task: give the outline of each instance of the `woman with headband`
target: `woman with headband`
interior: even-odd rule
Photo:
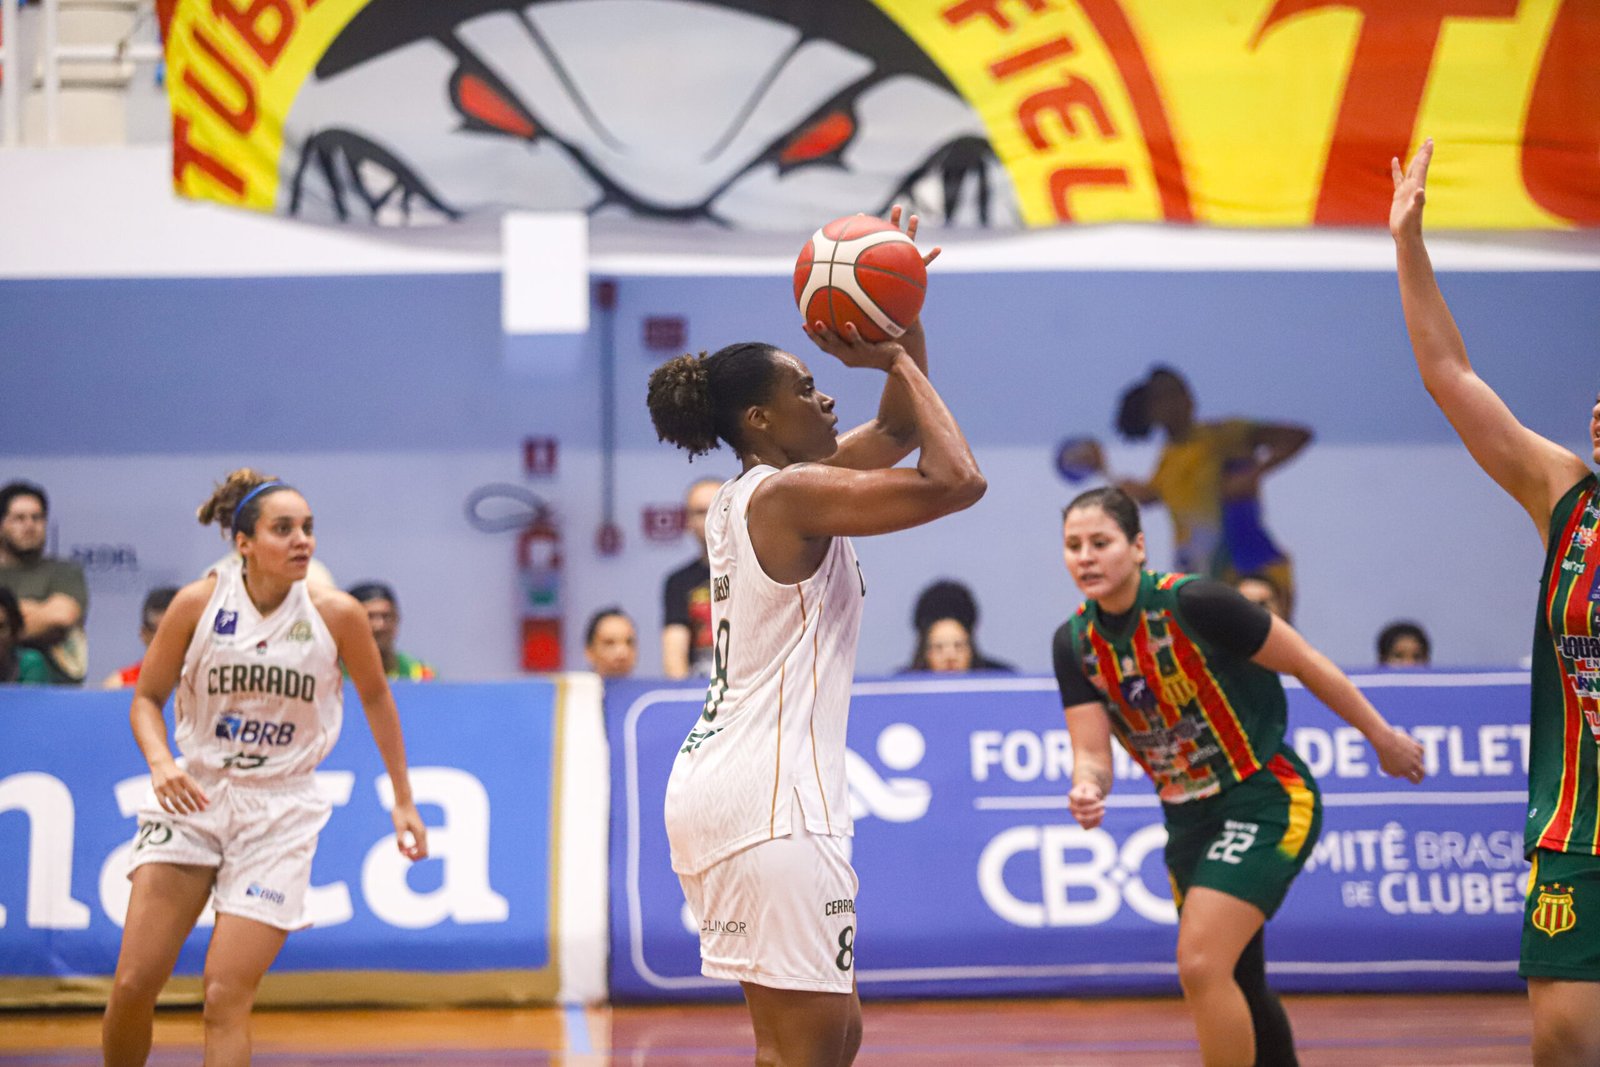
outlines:
[[[151,1047],[154,1004],[207,901],[217,913],[203,974],[206,1064],[247,1064],[250,1057],[250,1015],[259,983],[291,931],[309,925],[302,915],[317,837],[331,810],[315,784],[314,771],[338,738],[342,720],[341,660],[355,685],[394,790],[393,821],[399,850],[413,861],[427,856],[426,831],[413,802],[399,720],[365,612],[349,594],[304,581],[315,545],[312,512],[301,494],[277,480],[244,468],[230,473],[198,511],[200,523],[222,525],[240,556],[178,592],[148,649],[130,712],[134,736],[151,769],[152,791],[140,809],[129,875],[132,887],[119,959],[103,1026],[104,1062],[111,1067],[145,1064]],[[182,766],[169,749],[162,708],[176,687],[175,721]]]

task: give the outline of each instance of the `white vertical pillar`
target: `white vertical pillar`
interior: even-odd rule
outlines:
[[[583,213],[547,213],[507,212],[502,219],[503,282],[502,287],[502,323],[505,334],[572,334],[585,332],[589,327],[588,220]]]
[[[46,145],[56,145],[59,141],[60,54],[59,11],[60,0],[43,0],[43,45],[41,51],[43,59],[43,89],[45,140]]]
[[[502,349],[506,367],[521,375],[550,380],[568,377],[577,372],[585,353],[590,305],[588,262],[588,221],[585,214],[508,212],[502,219]]]
[[[0,0],[0,31],[3,35],[3,41],[0,45],[0,62],[3,66],[3,80],[0,84],[0,127],[3,131],[3,144],[7,147],[15,147],[21,144],[21,108],[25,85],[25,76],[21,69],[21,32],[19,12],[19,0]]]

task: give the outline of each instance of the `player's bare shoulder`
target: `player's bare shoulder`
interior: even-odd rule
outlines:
[[[202,577],[185,585],[175,594],[166,614],[178,622],[182,622],[191,628],[197,620],[214,593],[218,582],[216,571],[211,571]]]
[[[307,581],[305,588],[313,605],[331,629],[337,632],[339,625],[358,620],[366,626],[365,611],[357,600],[348,593],[323,583]]]

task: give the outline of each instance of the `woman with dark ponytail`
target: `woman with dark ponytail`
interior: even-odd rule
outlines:
[[[1351,681],[1285,621],[1214,578],[1148,571],[1137,503],[1124,490],[1108,486],[1082,493],[1065,507],[1062,529],[1065,562],[1085,602],[1055,633],[1052,656],[1074,757],[1068,810],[1085,830],[1102,824],[1113,783],[1112,738],[1124,747],[1155,784],[1168,834],[1164,855],[1178,910],[1177,968],[1206,1067],[1296,1067],[1290,1020],[1267,984],[1263,931],[1317,843],[1322,804],[1310,771],[1286,741],[1287,703],[1280,674],[1289,674],[1372,744],[1384,773],[1418,784],[1425,775],[1422,745],[1388,723]]]
[[[203,973],[206,1065],[241,1065],[250,1062],[250,1016],[259,983],[291,931],[309,925],[303,911],[316,843],[331,807],[314,782],[314,770],[336,742],[342,725],[343,665],[355,686],[393,789],[392,819],[400,852],[413,861],[427,856],[426,832],[412,798],[398,716],[364,609],[346,592],[305,581],[315,546],[312,513],[302,494],[277,479],[244,468],[230,473],[197,512],[202,525],[220,525],[239,555],[178,592],[157,628],[141,669],[130,712],[134,737],[151,770],[151,792],[140,807],[130,867],[131,892],[117,967],[103,1023],[103,1062],[110,1067],[138,1067],[149,1058],[155,1002],[207,901],[217,912]],[[170,749],[162,708],[175,689],[175,734],[181,765]]]
[[[853,978],[856,882],[845,839],[853,834],[844,769],[846,723],[865,582],[848,538],[903,530],[970,507],[987,487],[958,425],[928,380],[924,334],[916,321],[897,340],[868,344],[851,325],[840,335],[818,322],[806,327],[813,343],[848,367],[882,371],[888,376],[876,418],[840,436],[832,398],[820,391],[803,361],[767,343],[736,343],[709,355],[679,357],[658,368],[649,381],[648,405],[658,436],[698,456],[726,442],[743,463],[742,473],[719,489],[707,520],[716,658],[702,713],[678,753],[668,785],[665,814],[674,866],[699,925],[703,974],[741,981],[754,1026],[760,1065],[848,1067],[861,1042],[860,1007]],[[894,466],[914,450],[920,452],[915,468]]]

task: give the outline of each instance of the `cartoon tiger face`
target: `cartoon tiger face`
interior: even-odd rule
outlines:
[[[287,121],[279,211],[309,219],[411,226],[454,219],[480,207],[583,211],[591,215],[695,221],[742,229],[807,228],[821,217],[851,209],[881,213],[897,201],[932,220],[1006,227],[1019,222],[1014,191],[977,114],[902,31],[867,0],[834,37],[811,25],[813,5],[681,0],[468,0],[399,9],[400,0],[374,0],[347,26],[299,92]]]

